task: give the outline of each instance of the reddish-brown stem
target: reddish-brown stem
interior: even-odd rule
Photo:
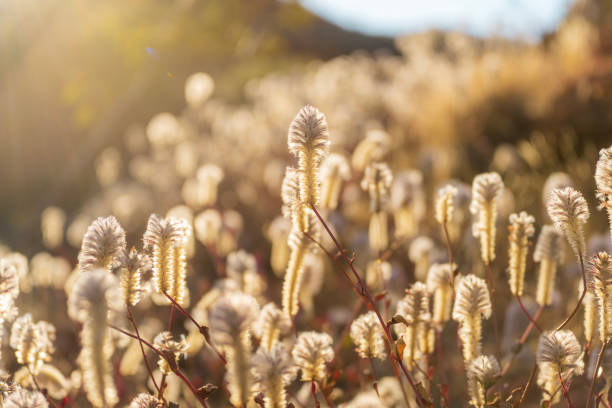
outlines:
[[[538,327],[536,323],[540,317],[544,309],[545,308],[542,304],[537,311],[533,318],[533,320],[528,326],[524,332],[519,340],[520,344],[524,344],[527,339],[533,328],[534,327]],[[539,328],[541,333],[542,332],[542,328]]]
[[[568,408],[573,408],[573,405],[570,398],[569,393],[569,386],[566,388],[560,371],[559,370],[558,375],[560,381],[562,392],[563,395],[567,402]]]
[[[581,268],[583,283],[583,290],[581,295],[577,304],[571,313],[564,321],[555,331],[558,331],[564,328],[576,314],[580,307],[582,303],[587,291],[586,274],[583,257],[582,254],[578,254],[579,261]]]
[[[587,408],[591,407],[591,402],[593,398],[594,390],[598,372],[601,362],[603,355],[608,344],[608,342],[604,342],[598,355],[596,365],[593,373],[593,377],[590,386],[587,403]]]
[[[173,323],[174,319],[174,304],[172,304],[171,307],[170,315],[168,323],[168,331],[171,332],[172,330]]]
[[[536,362],[533,366],[529,379],[524,388],[519,401],[516,407],[516,408],[520,408],[524,402],[529,389],[535,377],[535,375],[537,371],[537,364]]]
[[[517,293],[515,297],[524,315],[527,317],[530,322],[530,326],[533,325],[537,328],[539,332],[543,331],[541,327],[537,324],[537,321],[533,318],[524,305],[521,298]]]
[[[335,408],[335,404],[330,400],[328,395],[326,395],[320,382],[321,381],[317,382],[320,392],[323,396],[325,401],[329,408]]]
[[[364,298],[369,309],[374,311],[384,331],[390,352],[390,357],[392,355],[394,341],[389,328],[382,318],[382,317],[366,286],[357,272],[354,267],[354,259],[349,259],[342,247],[321,216],[315,206],[311,204],[312,209],[339,251],[345,262],[349,267],[352,272],[356,282],[354,283],[356,292]],[[421,396],[412,378],[405,368],[401,359],[395,359],[391,357],[392,364],[398,364],[402,370],[415,394],[417,403],[419,407],[423,408],[424,404]],[[401,385],[401,379],[399,379]]]
[[[163,373],[160,382],[160,386],[158,394],[158,399],[163,400],[164,400],[164,395],[166,384],[166,379],[167,375]]]
[[[203,335],[208,345],[217,355],[220,358],[224,365],[226,365],[227,361],[214,345],[204,334],[208,329],[198,323],[189,312],[185,309],[173,298],[164,291],[164,295],[172,302],[174,308],[175,307],[198,328],[199,332]]]
[[[130,307],[127,305],[127,315],[128,319],[131,323],[135,331],[136,335],[141,351],[146,368],[151,379],[157,392],[159,393],[160,389],[155,379],[151,368],[146,355],[140,334],[138,329]]]
[[[169,367],[175,375],[181,379],[194,395],[196,398],[204,408],[209,408],[205,400],[197,391],[191,382],[186,378],[182,372],[176,365],[174,361],[170,361],[165,355],[154,346],[145,340],[141,339],[142,343],[153,351],[161,358],[167,361]],[[127,331],[113,325],[109,325],[109,327],[131,338],[138,339],[137,336]],[[164,374],[162,377],[160,388],[160,400],[163,396],[163,390],[165,386],[165,379],[166,375]]]

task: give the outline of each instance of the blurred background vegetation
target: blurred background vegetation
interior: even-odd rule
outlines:
[[[326,59],[358,49],[395,51],[390,38],[375,38],[344,30],[317,17],[294,2],[278,2],[274,0],[165,1],[149,0],[123,1],[70,0],[21,0],[0,3],[0,143],[0,184],[3,188],[0,201],[0,235],[13,242],[17,230],[32,232],[32,221],[47,204],[56,203],[68,209],[77,207],[95,188],[93,158],[106,146],[116,144],[130,124],[147,121],[154,113],[161,111],[177,112],[184,106],[183,85],[188,75],[198,71],[209,72],[215,79],[215,92],[218,97],[230,101],[242,101],[245,81],[272,71],[283,71],[315,59]]]

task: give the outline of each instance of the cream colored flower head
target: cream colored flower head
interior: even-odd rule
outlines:
[[[482,279],[470,274],[461,279],[458,284],[456,290],[456,296],[453,311],[453,319],[461,322],[467,318],[469,319],[478,314],[487,319],[491,316],[492,310],[490,295],[486,282]]]
[[[557,229],[565,234],[568,241],[577,255],[584,257],[586,250],[584,234],[584,227],[588,220],[590,215],[587,203],[582,194],[570,187],[553,190],[549,198],[547,206],[548,213],[554,224]]]
[[[333,342],[332,338],[328,334],[311,331],[301,333],[298,337],[297,341],[292,352],[293,359],[297,367],[301,369],[301,381],[320,381],[324,380],[327,374],[327,364],[333,360],[334,356],[334,351],[332,347]]]

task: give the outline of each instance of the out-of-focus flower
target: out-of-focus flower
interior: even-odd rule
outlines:
[[[301,381],[323,381],[327,374],[327,369],[326,365],[334,358],[334,352],[332,347],[333,341],[329,334],[311,331],[302,333],[298,336],[297,341],[292,352],[293,359],[297,367],[301,369]]]
[[[190,107],[197,108],[207,101],[213,93],[215,86],[213,79],[209,74],[202,72],[191,74],[187,79],[185,85],[185,98],[187,103]]]
[[[66,221],[66,214],[60,207],[48,207],[41,213],[41,227],[43,243],[48,249],[54,249],[62,245],[64,234],[64,229]]]

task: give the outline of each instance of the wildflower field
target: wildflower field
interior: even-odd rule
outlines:
[[[102,147],[88,166],[96,173],[87,197],[69,206],[45,201],[44,209],[35,213],[36,236],[13,238],[24,218],[15,220],[0,239],[0,406],[10,408],[74,407],[185,408],[192,407],[293,408],[322,407],[612,407],[612,85],[611,31],[584,13],[574,12],[551,34],[537,43],[514,43],[499,39],[477,40],[460,33],[427,33],[394,39],[398,54],[357,52],[322,61],[313,61],[246,81],[241,102],[218,96],[215,75],[195,71],[181,85],[185,97],[180,112],[159,112],[125,129],[118,142]]]

